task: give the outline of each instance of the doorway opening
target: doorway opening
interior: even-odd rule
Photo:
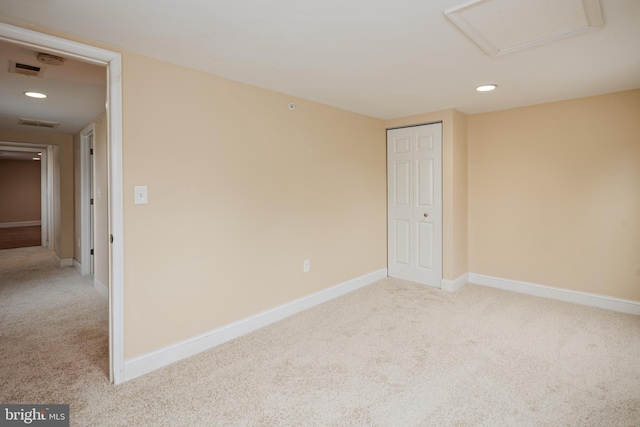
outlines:
[[[31,48],[35,48],[51,53],[106,67],[107,71],[107,123],[108,205],[109,275],[109,361],[110,381],[117,384],[124,381],[124,276],[122,170],[122,76],[121,55],[115,52],[6,24],[0,22],[0,40]]]
[[[0,141],[0,160],[16,160],[22,163],[32,163],[37,160],[39,168],[39,185],[32,181],[26,192],[31,193],[37,188],[39,192],[39,197],[34,198],[35,194],[31,194],[32,205],[28,212],[29,220],[24,222],[22,217],[17,223],[3,221],[0,228],[8,228],[15,229],[14,233],[18,239],[16,242],[4,242],[0,248],[5,249],[11,247],[23,247],[28,243],[35,243],[28,246],[41,246],[50,250],[53,243],[52,205],[48,196],[53,193],[53,181],[48,173],[53,170],[48,162],[51,158],[49,146],[45,145],[4,141]],[[33,218],[36,200],[39,199],[40,206],[39,211],[39,218]],[[19,197],[24,204],[24,188],[22,188]],[[39,227],[39,238],[36,242],[35,228]],[[30,235],[24,242],[19,236],[23,235]],[[6,183],[12,182],[13,177],[5,177]],[[21,212],[23,216],[26,212]],[[31,230],[26,231],[27,227]]]

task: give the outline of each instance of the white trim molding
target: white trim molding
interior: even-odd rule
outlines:
[[[636,301],[617,298],[603,295],[588,293],[565,289],[527,282],[507,279],[483,275],[481,274],[469,273],[469,283],[471,283],[535,296],[542,297],[610,310],[629,314],[640,315],[640,302]]]
[[[441,280],[441,289],[448,292],[456,292],[469,282],[469,273],[465,273],[454,280],[444,279]]]
[[[387,277],[387,269],[385,268],[345,282],[291,302],[262,312],[250,317],[221,327],[200,335],[125,361],[125,381],[135,378],[170,364],[214,347],[308,309],[351,292]]]
[[[30,221],[10,222],[0,223],[0,228],[7,228],[20,227],[35,226],[39,226],[42,224],[40,220],[35,220],[37,221]]]
[[[125,381],[124,368],[124,247],[124,199],[123,176],[122,141],[122,61],[121,54],[105,51],[108,62],[108,104],[107,108],[108,134],[109,198],[110,254],[110,292],[109,297],[110,319],[110,376],[113,383],[118,384]]]
[[[56,253],[55,256],[58,262],[60,267],[73,267],[74,265],[74,258],[63,258],[65,259],[60,258]]]
[[[76,270],[82,275],[82,265],[78,260],[74,258],[73,261],[73,265]]]
[[[107,300],[109,299],[109,294],[108,287],[101,282],[101,281],[96,278],[94,278],[94,287],[97,292],[104,298]]]
[[[93,182],[92,173],[93,169],[90,143],[94,133],[94,123],[92,123],[80,132],[80,218],[81,229],[80,232],[80,252],[79,256],[82,261],[82,267],[81,274],[86,275],[91,273],[91,257],[93,225],[91,222],[91,186]]]

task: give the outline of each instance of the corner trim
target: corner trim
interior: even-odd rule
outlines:
[[[441,282],[441,289],[448,292],[456,292],[468,283],[469,283],[469,273],[465,273],[454,280],[442,279]]]
[[[73,261],[73,265],[76,270],[82,275],[82,265],[78,260],[74,258]]]
[[[0,223],[0,228],[6,228],[21,227],[34,226],[38,226],[42,225],[40,220],[35,220],[33,221],[26,221],[12,222],[8,222]]]
[[[563,301],[615,311],[635,315],[640,315],[640,302],[596,294],[582,292],[559,288],[528,282],[507,279],[473,273],[469,273],[469,283],[471,283],[530,295]]]
[[[94,287],[98,294],[100,294],[104,299],[108,301],[109,297],[109,294],[108,287],[104,285],[101,281],[95,278],[94,279]]]
[[[127,381],[214,347],[308,309],[351,292],[387,277],[387,269],[385,268],[353,279],[285,304],[262,312],[244,319],[215,329],[206,333],[125,361],[124,366],[124,379]]]
[[[60,258],[57,254],[54,253],[56,260],[58,261],[59,267],[70,267],[74,266],[74,259],[72,258],[63,258],[65,259]]]

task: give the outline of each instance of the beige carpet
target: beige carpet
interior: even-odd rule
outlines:
[[[573,426],[640,426],[640,317],[469,285],[454,295],[389,278],[211,350],[119,386],[107,382],[107,304],[88,283],[69,268],[59,269],[43,250],[32,248],[0,251],[0,403],[70,403],[72,426]]]

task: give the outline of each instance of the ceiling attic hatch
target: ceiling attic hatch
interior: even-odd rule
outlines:
[[[55,122],[49,121],[39,120],[20,118],[18,122],[19,125],[28,126],[48,128],[57,128],[60,124],[59,122]]]
[[[42,78],[46,69],[46,66],[37,66],[21,63],[16,62],[14,61],[10,61],[9,70],[10,73],[22,74],[23,75]]]
[[[600,0],[562,0],[473,0],[446,10],[445,15],[468,37],[490,56],[496,57],[588,31],[603,27],[604,23],[601,11]]]

